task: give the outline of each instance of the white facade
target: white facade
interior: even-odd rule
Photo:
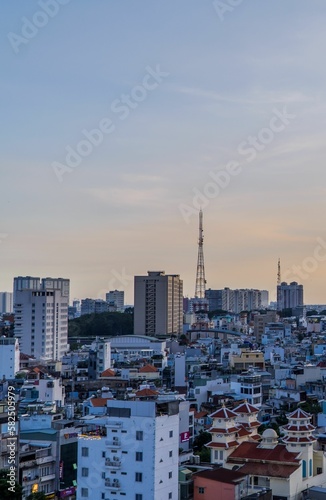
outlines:
[[[111,367],[111,343],[107,340],[97,338],[91,345],[89,357],[88,370],[90,375],[90,370],[92,371],[93,379],[95,375],[96,380],[100,377],[101,373]],[[93,364],[91,367],[91,361]],[[95,370],[94,368],[94,362],[95,364]]]
[[[12,338],[0,337],[0,378],[13,379],[15,375],[19,370],[20,355],[18,339]]]
[[[177,387],[184,387],[187,385],[186,376],[186,357],[184,353],[180,354],[176,354],[174,357],[174,385]]]
[[[21,351],[26,354],[33,355],[37,358],[60,360],[64,354],[68,349],[68,316],[69,294],[69,280],[60,278],[58,279],[44,278],[41,283],[38,278],[24,278],[20,277],[14,279],[14,287],[15,335],[19,340]],[[31,290],[30,286],[36,286]]]
[[[0,313],[12,313],[13,311],[13,293],[9,292],[0,292]]]
[[[139,335],[123,335],[123,336],[110,337],[111,351],[116,350],[127,358],[138,357],[144,357],[148,356],[150,357],[154,354],[159,354],[165,356],[166,341],[160,340],[154,337],[143,336]]]
[[[23,385],[21,391],[23,398],[26,393],[25,391],[32,389],[38,391],[38,400],[45,402],[55,402],[57,407],[63,407],[65,402],[65,390],[61,379],[45,378],[46,379],[27,380]]]
[[[158,403],[154,401],[138,402],[116,401],[109,401],[108,416],[104,417],[95,417],[85,420],[85,428],[78,440],[78,459],[77,496],[78,500],[85,500],[89,498],[97,500],[116,498],[122,495],[129,500],[157,500],[178,499],[178,471],[179,423],[178,402]]]
[[[180,279],[179,275],[165,275],[164,271],[149,271],[147,276],[135,276],[134,283],[134,299],[135,303],[134,310],[134,334],[139,335],[162,336],[178,335],[182,334],[183,328],[183,283]]]
[[[123,312],[124,310],[124,291],[121,291],[115,290],[113,291],[109,291],[106,295],[106,302],[108,302],[110,306],[113,305],[116,309],[117,312]]]

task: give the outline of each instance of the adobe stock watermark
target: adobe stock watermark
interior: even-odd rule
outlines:
[[[26,46],[30,41],[36,37],[40,29],[44,28],[48,24],[50,20],[57,16],[60,10],[60,7],[69,4],[72,0],[39,0],[38,5],[41,9],[36,11],[30,19],[26,17],[21,17],[22,25],[19,34],[12,32],[7,33],[7,37],[12,48],[15,53],[18,54],[22,45]]]
[[[291,282],[298,281],[298,278],[302,280],[308,279],[310,275],[317,271],[320,263],[326,261],[326,241],[318,236],[317,241],[318,245],[314,249],[312,255],[307,257],[302,261],[301,265],[294,265],[289,269],[287,269],[283,275],[283,280]]]
[[[213,3],[214,8],[221,22],[225,21],[224,20],[225,13],[229,13],[234,11],[236,7],[243,3],[243,0],[214,0]]]
[[[243,171],[242,165],[243,161],[242,157],[245,157],[246,164],[254,161],[259,153],[263,151],[274,140],[275,136],[285,130],[292,120],[296,118],[296,115],[288,113],[285,105],[282,111],[274,107],[273,114],[269,121],[267,126],[260,129],[256,135],[250,135],[238,145],[237,152],[241,159],[228,162],[224,168],[218,168],[213,170],[208,173],[210,180],[203,186],[201,190],[196,187],[193,188],[193,196],[191,205],[180,203],[179,208],[181,214],[186,223],[189,224],[190,219],[193,215],[198,216],[198,211],[205,208],[209,203],[209,201],[216,198],[230,185],[231,181]]]
[[[104,139],[113,133],[116,129],[116,125],[113,118],[107,117],[103,117],[98,123],[97,127],[90,130],[84,129],[81,132],[83,138],[73,147],[67,144],[66,149],[65,163],[55,161],[51,164],[54,172],[59,182],[62,183],[65,174],[73,172],[75,168],[79,166],[84,158],[89,156],[95,148],[99,147],[103,143]],[[148,97],[149,93],[157,89],[164,79],[168,77],[170,73],[160,70],[160,65],[156,65],[155,69],[150,66],[146,66],[146,73],[143,78],[141,84],[134,86],[131,90],[129,94],[121,94],[119,98],[113,100],[110,106],[110,111],[117,116],[120,121],[126,120],[132,111],[136,109]]]

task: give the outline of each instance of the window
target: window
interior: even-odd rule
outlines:
[[[136,461],[143,461],[143,453],[141,452],[136,452]]]
[[[143,495],[141,494],[136,494],[135,496],[135,500],[143,500]]]
[[[105,458],[105,451],[102,451],[102,458]]]
[[[172,492],[169,492],[169,497],[167,498],[172,499]]]
[[[143,440],[143,431],[136,431],[136,440],[141,441]]]
[[[169,457],[172,457],[173,453],[172,449],[170,452],[169,450]]]
[[[82,447],[82,456],[84,457],[88,457],[89,455],[89,449],[86,447]]]
[[[84,468],[83,466],[82,471],[82,477],[88,477],[88,472],[89,472],[88,468]]]
[[[142,482],[142,473],[138,472],[136,472],[135,475],[135,481],[138,482]]]
[[[200,494],[204,494],[204,487],[199,487],[198,490],[199,495]]]
[[[87,497],[88,499],[88,488],[81,488],[81,496],[83,497]]]
[[[172,471],[170,471],[169,474],[169,479],[173,478],[172,477]]]
[[[172,438],[173,436],[173,430],[169,431],[169,437]]]

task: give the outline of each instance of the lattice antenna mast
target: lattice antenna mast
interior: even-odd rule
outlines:
[[[200,208],[199,215],[199,228],[198,249],[197,270],[196,275],[195,298],[205,299],[206,280],[205,279],[204,256],[203,251],[203,213]]]
[[[281,285],[281,262],[279,257],[278,262],[278,269],[277,280],[277,284],[278,286]]]

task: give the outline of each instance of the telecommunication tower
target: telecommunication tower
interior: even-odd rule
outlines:
[[[279,257],[278,262],[278,269],[277,280],[277,284],[278,286],[281,285],[281,262]]]
[[[203,250],[203,213],[200,208],[199,215],[199,228],[198,249],[197,270],[196,274],[195,297],[197,299],[204,299],[205,297],[206,282],[205,277],[204,257]]]

